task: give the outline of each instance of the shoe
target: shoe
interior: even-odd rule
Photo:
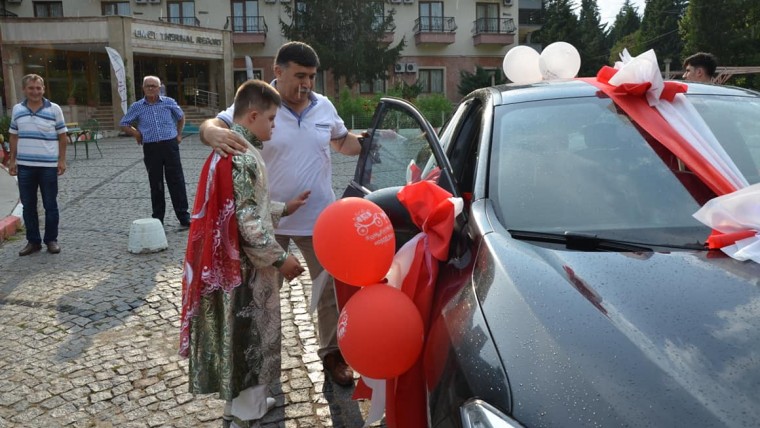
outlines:
[[[60,253],[61,249],[57,241],[51,241],[46,244],[47,246],[47,251],[52,254],[56,254]]]
[[[274,398],[270,397],[266,397],[266,401],[267,411],[268,412],[273,409],[276,405],[276,401]]]
[[[186,220],[188,221],[180,221],[180,226],[184,228],[189,228],[191,225],[191,220]]]
[[[353,371],[346,363],[339,351],[335,351],[324,356],[323,365],[325,370],[330,376],[334,382],[341,386],[353,386],[354,376]]]
[[[18,252],[19,256],[26,256],[30,254],[35,253],[41,250],[41,244],[37,243],[33,243],[29,242],[23,249]]]

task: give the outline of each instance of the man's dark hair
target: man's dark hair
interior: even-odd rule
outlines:
[[[236,93],[234,103],[234,119],[239,119],[243,117],[253,109],[263,112],[267,110],[274,104],[279,107],[281,104],[281,98],[277,90],[269,84],[260,80],[252,79],[241,84]]]
[[[717,64],[717,58],[713,54],[704,52],[699,52],[688,57],[684,61],[683,66],[684,70],[687,66],[691,66],[695,68],[703,68],[706,72],[710,78],[714,77],[716,72]]]
[[[296,41],[294,41],[283,44],[280,48],[275,58],[275,65],[286,67],[290,61],[304,67],[320,67],[319,58],[316,52],[312,47],[305,43]]]

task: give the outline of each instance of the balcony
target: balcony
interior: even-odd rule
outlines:
[[[232,26],[232,38],[233,44],[257,44],[264,45],[266,40],[268,29],[267,25],[263,16],[228,16],[224,29],[229,29],[230,25]]]
[[[191,16],[193,17],[159,17],[159,21],[187,26],[191,26],[200,27],[200,22],[197,17]]]
[[[480,18],[474,21],[473,31],[473,42],[474,46],[483,45],[510,45],[514,43],[514,36],[517,29],[512,18]]]
[[[425,44],[451,44],[455,42],[455,38],[457,26],[454,17],[426,16],[421,16],[415,20],[415,24],[413,29],[416,45]]]

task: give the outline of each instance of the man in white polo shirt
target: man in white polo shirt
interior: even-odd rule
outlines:
[[[332,184],[331,148],[345,155],[358,155],[360,151],[359,136],[350,133],[329,99],[312,91],[319,62],[316,52],[307,44],[300,42],[290,42],[281,46],[275,59],[274,68],[275,79],[272,83],[281,95],[283,101],[275,118],[275,126],[270,142],[266,143],[262,152],[268,171],[271,200],[287,201],[307,190],[311,191],[308,202],[293,214],[281,219],[276,230],[276,239],[284,249],[293,241],[305,258],[312,279],[317,277],[323,269],[314,254],[312,242],[313,227],[321,211],[335,200]],[[329,282],[318,303],[319,355],[332,380],[342,386],[353,385],[353,373],[344,360],[337,345],[337,325],[338,313],[332,281]],[[205,121],[200,128],[201,140],[223,156],[245,150],[245,145],[228,128],[232,122],[233,110],[233,105],[214,119]]]
[[[9,170],[11,175],[17,175],[20,199],[23,206],[23,218],[26,231],[27,245],[19,252],[19,256],[24,256],[40,251],[42,242],[46,244],[48,252],[55,254],[60,252],[58,241],[59,212],[57,203],[58,179],[66,170],[66,158],[67,130],[61,108],[56,104],[43,97],[45,88],[43,78],[35,74],[27,74],[22,79],[22,87],[26,99],[13,107],[9,130],[10,136],[10,151]],[[37,194],[39,188],[45,212],[45,227],[44,240],[40,234],[39,221],[37,209]]]

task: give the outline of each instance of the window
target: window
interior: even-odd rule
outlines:
[[[248,80],[246,70],[236,70],[233,72],[234,76],[234,82],[236,90],[242,83]],[[253,69],[253,79],[257,79],[262,80],[262,70],[258,69]]]
[[[324,82],[325,76],[323,71],[322,70],[318,70],[315,77],[314,86],[313,90],[318,93],[320,94],[324,94],[325,90],[325,86]]]
[[[372,27],[373,30],[379,30],[383,25],[385,19],[384,6],[383,2],[370,2],[369,6],[373,12],[373,16]]]
[[[437,1],[435,2],[420,2],[419,8],[420,24],[420,31],[425,32],[444,32],[444,27],[443,2]]]
[[[360,82],[360,93],[364,94],[383,93],[385,92],[385,81],[382,79],[375,79],[377,80],[366,82]]]
[[[106,2],[102,3],[102,15],[105,16],[119,15],[124,16],[131,16],[130,2],[126,1],[119,2]]]
[[[167,22],[191,26],[196,26],[196,22],[194,2],[192,1],[169,1],[167,4]]]
[[[34,8],[35,17],[63,17],[63,2],[33,2]]]
[[[499,5],[496,3],[478,3],[476,6],[476,34],[485,33],[499,33]]]
[[[418,83],[422,88],[422,93],[444,93],[444,87],[443,83],[444,77],[444,70],[440,69],[420,69],[418,75]]]
[[[233,0],[232,5],[232,11],[233,15],[232,22],[232,28],[234,32],[253,32],[255,33],[263,31],[263,24],[260,24],[259,9],[259,5],[258,0]]]
[[[294,12],[295,28],[302,30],[305,28],[305,23],[304,21],[307,15],[308,9],[307,4],[305,0],[296,0],[295,5]]]

